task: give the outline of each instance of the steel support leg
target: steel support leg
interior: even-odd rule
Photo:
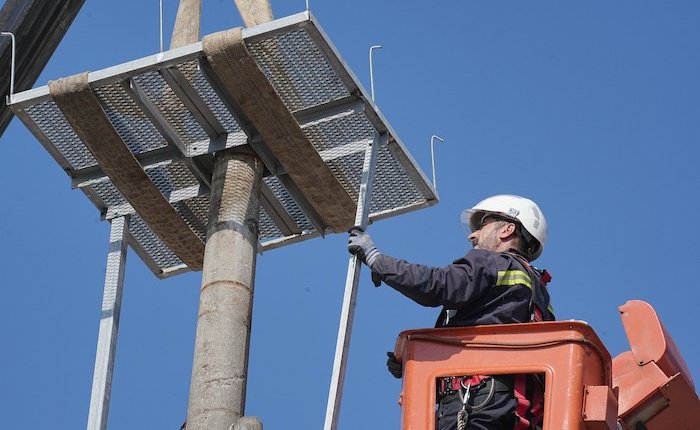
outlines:
[[[337,427],[351,336],[361,264],[360,259],[356,256],[351,256],[349,260],[342,308],[331,381],[325,419],[324,430],[335,430]],[[370,209],[373,182],[378,148],[387,143],[388,136],[375,134],[375,138],[368,146],[365,153],[362,176],[355,220],[355,225],[366,228]]]
[[[187,430],[228,430],[244,413],[250,331],[251,327],[254,279],[258,233],[259,199],[264,165],[251,150],[237,147],[216,154],[212,180],[208,234],[205,251],[188,410]]]
[[[111,220],[111,225],[109,249],[102,305],[96,356],[87,428],[89,430],[105,430],[107,426],[107,421],[118,330],[123,286],[124,270],[126,261],[128,222],[128,217],[119,217]]]

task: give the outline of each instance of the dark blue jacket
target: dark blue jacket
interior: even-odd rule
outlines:
[[[531,267],[523,257],[512,252],[496,252],[480,249],[472,249],[463,257],[444,267],[437,268],[408,262],[384,255],[379,255],[372,266],[372,270],[380,275],[383,282],[419,304],[431,307],[444,306],[435,327],[450,326],[469,326],[476,325],[530,322],[535,304],[542,311],[544,320],[553,320],[554,316],[549,301],[549,296],[545,287],[540,280],[540,274]],[[455,310],[456,313],[446,320],[446,310]]]

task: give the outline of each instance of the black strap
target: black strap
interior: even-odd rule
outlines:
[[[506,253],[520,263],[526,270],[531,278],[532,284],[532,294],[529,307],[530,314],[534,316],[534,307],[536,306],[542,315],[542,321],[550,321],[555,319],[553,314],[549,311],[550,299],[549,294],[541,278],[541,274],[538,269],[531,265],[527,259],[521,255],[514,252],[506,252]]]
[[[482,393],[479,392],[483,390],[489,391],[491,383],[495,383],[494,391],[497,393],[508,393],[513,392],[514,386],[514,377],[511,375],[498,375],[486,378],[478,385],[470,387],[471,395],[472,398]],[[454,398],[459,398],[458,391],[451,390],[451,389],[441,393],[438,385],[438,395],[437,397],[438,401],[451,400]]]

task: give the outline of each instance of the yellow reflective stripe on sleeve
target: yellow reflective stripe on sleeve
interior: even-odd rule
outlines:
[[[528,273],[524,271],[518,270],[511,270],[509,271],[499,271],[496,283],[496,286],[511,286],[521,284],[526,286],[532,290],[532,284],[531,279]]]

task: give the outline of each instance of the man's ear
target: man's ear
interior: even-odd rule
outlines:
[[[514,223],[507,223],[506,225],[502,227],[499,233],[499,238],[503,241],[504,241],[509,238],[513,235],[516,235],[516,231],[517,229]]]

